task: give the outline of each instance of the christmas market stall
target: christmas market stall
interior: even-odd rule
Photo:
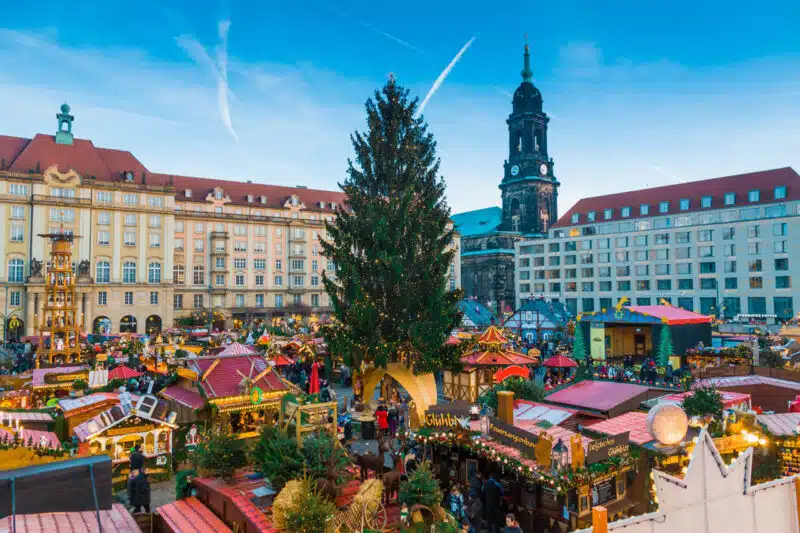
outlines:
[[[620,364],[626,356],[639,363],[647,356],[658,360],[658,365],[663,366],[671,362],[674,369],[682,368],[682,362],[680,357],[699,344],[711,346],[711,329],[712,317],[696,313],[668,305],[630,306],[626,304],[628,299],[623,298],[617,306],[599,311],[578,314],[576,328],[582,328],[581,334],[584,339],[589,339],[589,354],[594,361],[610,361]]]
[[[169,400],[175,411],[180,413],[179,423],[188,424],[213,417],[219,420],[241,438],[256,437],[261,425],[274,423],[279,417],[281,398],[293,389],[291,384],[284,380],[264,358],[258,355],[229,355],[210,357],[199,357],[186,360],[186,369],[179,369],[177,383],[159,392],[163,397]],[[203,412],[203,408],[208,403],[211,412]]]
[[[445,483],[460,482],[469,487],[476,486],[479,472],[486,479],[490,473],[504,487],[505,511],[513,511],[525,532],[571,531],[590,525],[593,506],[602,505],[612,508],[616,516],[623,516],[635,505],[628,497],[628,485],[635,475],[636,459],[630,452],[627,436],[613,439],[592,439],[550,421],[574,421],[573,412],[542,404],[530,403],[525,410],[514,408],[513,392],[503,391],[498,394],[498,410],[496,418],[484,411],[479,420],[470,422],[460,411],[448,417],[442,407],[425,418],[426,425],[415,434],[414,438],[422,441],[439,470],[439,480]],[[522,412],[521,420],[515,417],[514,412]],[[544,418],[536,417],[537,410]]]
[[[800,474],[800,413],[792,412],[777,414],[766,414],[758,415],[757,421],[769,434],[773,438],[782,476],[791,476]]]
[[[748,375],[744,376],[736,376],[701,379],[692,384],[692,389],[713,386],[720,392],[727,391],[751,395],[751,404],[754,409],[766,412],[784,413],[788,411],[789,404],[800,394],[800,383],[783,379],[757,375]]]
[[[108,392],[99,392],[80,397],[68,397],[58,400],[57,405],[64,419],[64,436],[68,436],[73,434],[75,427],[93,418],[103,412],[119,404],[119,394]],[[132,402],[138,400],[138,397],[131,395]]]
[[[175,423],[177,416],[175,412],[171,411],[168,403],[151,395],[144,395],[134,402],[130,396],[123,393],[120,397],[120,403],[75,427],[74,432],[80,442],[81,453],[97,454],[104,453],[112,457],[113,463],[113,483],[115,487],[125,487],[129,470],[130,452],[134,446],[140,445],[146,458],[145,465],[152,480],[169,478],[172,467],[171,456],[173,452],[172,432],[178,427]]]
[[[88,386],[90,370],[88,366],[60,366],[62,367],[40,368],[33,370],[33,376],[30,385],[34,402],[36,405],[43,406],[50,398],[67,396],[73,388],[73,384],[79,380]]]
[[[539,363],[538,350],[532,349],[527,355],[513,351],[508,346],[509,340],[496,326],[492,325],[476,340],[476,344],[470,352],[461,357],[463,368],[460,373],[449,370],[444,370],[443,381],[444,395],[451,400],[465,400],[474,403],[480,395],[486,392],[495,385],[512,376],[526,378],[530,377],[530,367],[534,366]]]

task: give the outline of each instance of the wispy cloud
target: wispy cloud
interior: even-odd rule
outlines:
[[[418,114],[422,114],[423,111],[431,97],[436,93],[449,74],[476,38],[473,36],[461,49],[437,78],[423,100],[418,109]]]
[[[221,121],[235,141],[240,141],[232,122],[229,99],[233,96],[229,88],[228,77],[228,60],[227,47],[228,35],[231,24],[229,20],[223,20],[218,23],[218,33],[220,41],[216,48],[216,59],[212,58],[205,48],[194,37],[183,35],[176,38],[177,44],[197,63],[209,68],[215,80],[217,88],[217,104]]]
[[[557,70],[569,77],[595,81],[604,80],[617,82],[621,81],[654,80],[659,81],[676,79],[684,73],[685,69],[681,64],[665,58],[641,62],[633,61],[624,57],[606,58],[597,43],[584,41],[575,41],[566,44],[559,50],[559,59],[560,65]]]

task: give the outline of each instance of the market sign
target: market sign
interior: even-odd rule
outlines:
[[[535,455],[535,450],[538,440],[536,436],[531,433],[501,421],[495,418],[490,423],[490,436],[497,441],[512,447],[520,451],[524,451],[529,453]]]
[[[82,371],[77,373],[62,373],[58,374],[54,373],[48,374],[45,375],[45,383],[51,384],[58,383],[73,382],[77,379],[84,379],[84,380],[88,378],[88,371]]]
[[[629,432],[625,432],[612,437],[594,440],[588,443],[586,460],[587,464],[602,462],[614,457],[625,455],[629,452]]]
[[[462,428],[469,429],[469,415],[459,415],[451,413],[436,413],[429,410],[425,412],[425,417],[422,424],[424,427],[433,428],[449,429]]]

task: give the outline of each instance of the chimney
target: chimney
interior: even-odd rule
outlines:
[[[498,401],[498,411],[497,416],[499,420],[510,425],[514,425],[514,395],[513,391],[500,391],[497,393]]]
[[[248,184],[252,184],[252,180],[248,180],[250,179],[246,180],[247,185]]]
[[[173,185],[173,176],[169,175],[171,176],[168,176],[168,185],[171,186]]]

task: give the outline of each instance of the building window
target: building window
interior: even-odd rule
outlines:
[[[775,285],[776,289],[787,289],[791,288],[791,276],[775,276]]]
[[[671,285],[671,280],[667,279],[661,279],[657,280],[657,290],[662,291],[667,291],[671,290],[672,284]]]
[[[761,277],[750,277],[749,280],[749,287],[752,289],[762,289],[763,287],[763,278]]]
[[[779,200],[785,199],[786,197],[786,186],[779,186],[774,188],[774,199]]]
[[[713,257],[714,255],[714,247],[712,246],[699,246],[698,249],[698,257],[701,258],[706,258]]]
[[[278,271],[282,270],[282,260],[280,259],[276,259],[275,264],[275,270],[279,270]]]
[[[152,227],[157,228],[161,227],[161,216],[159,215],[150,215],[149,220],[149,226]]]
[[[274,276],[274,285],[277,286],[282,286],[283,284],[283,279],[282,275],[278,275]]]
[[[156,262],[148,264],[148,283],[161,283],[161,264]]]
[[[571,217],[571,223],[576,224],[579,222],[580,215],[578,214],[580,213],[573,213]]]
[[[105,291],[99,291],[98,294],[98,305],[103,306],[107,305],[107,292]]]
[[[247,267],[247,259],[245,258],[234,258],[233,263],[234,268],[239,269],[246,269]]]
[[[109,212],[99,212],[98,215],[98,224],[101,225],[110,225],[111,221],[111,213]]]
[[[137,205],[138,203],[138,195],[136,194],[129,193],[125,193],[122,195],[123,199],[123,203],[127,205]]]
[[[649,214],[649,205],[645,204],[641,204],[643,205],[640,205],[640,215],[644,216]]]
[[[158,297],[159,293],[156,291],[151,291],[149,301],[150,301],[150,305],[158,305]]]
[[[200,294],[195,294],[193,297],[193,307],[198,308],[203,308],[204,306],[204,295]]]
[[[24,227],[16,225],[12,225],[10,228],[10,242],[23,242],[24,236]]]
[[[774,241],[773,245],[774,251],[774,253],[786,253],[787,249],[787,241]]]
[[[96,283],[110,283],[110,263],[107,261],[99,261],[96,265],[96,277],[95,279]]]
[[[112,192],[110,191],[97,191],[96,194],[96,201],[100,203],[111,203],[112,201]]]
[[[591,211],[587,213],[587,219],[590,223],[591,222],[595,221],[596,213],[595,211]]]
[[[204,241],[200,239],[196,239],[192,242],[194,242],[194,250],[197,252],[203,252],[204,250]]]
[[[203,265],[194,265],[193,268],[193,285],[203,285],[205,282],[205,271]]]
[[[701,199],[701,207],[704,208],[710,208],[712,204],[712,197],[710,196],[703,196]]]
[[[779,320],[788,320],[794,318],[793,301],[793,297],[774,297],[774,313]]]
[[[174,265],[173,272],[173,279],[175,283],[180,284],[184,284],[185,280],[185,270],[183,265]]]
[[[216,274],[214,277],[214,282],[215,286],[224,286],[225,284],[225,275],[223,274]]]
[[[750,238],[756,238],[760,237],[760,226],[756,224],[754,225],[748,225],[747,228],[747,237]]]
[[[724,261],[724,272],[727,273],[735,273],[737,270],[737,261],[734,260]]]
[[[275,307],[278,308],[282,308],[283,306],[283,295],[279,294],[275,294]]]
[[[621,210],[621,216],[624,218],[626,218],[630,216],[631,212],[631,208],[629,207],[623,207]]]
[[[174,294],[173,299],[173,305],[174,309],[182,309],[183,307],[183,295],[179,294]]]
[[[656,264],[655,267],[655,274],[658,275],[670,275],[671,265],[667,263],[664,264]]]
[[[607,220],[611,219],[613,214],[613,209],[604,209],[604,219]]]
[[[748,192],[748,201],[751,202],[758,202],[760,199],[760,191],[758,190],[752,190]]]
[[[663,201],[659,203],[659,212],[662,213],[667,213],[669,210],[669,202],[667,201]]]
[[[240,308],[245,306],[245,295],[243,294],[236,294],[235,297],[235,307],[239,307]]]
[[[136,283],[136,262],[127,261],[123,263],[123,283]]]
[[[304,276],[300,275],[295,275],[291,277],[292,283],[292,287],[303,287],[305,283],[304,282]]]
[[[713,230],[699,230],[697,233],[697,241],[700,242],[709,242],[713,240]]]
[[[149,238],[149,246],[152,248],[159,248],[160,246],[160,234],[158,233],[150,233]]]
[[[788,231],[788,223],[774,223],[773,226],[773,236],[786,236]]]
[[[310,285],[313,287],[318,287],[319,285],[319,277],[315,275],[312,275],[310,279]]]
[[[748,243],[748,254],[751,255],[759,255],[761,252],[761,247],[759,242],[752,242]]]
[[[675,250],[675,255],[676,259],[687,259],[691,258],[691,247],[676,247]]]
[[[127,305],[133,305],[134,301],[134,293],[131,291],[125,291],[124,294],[124,304]]]
[[[174,242],[174,250],[177,251],[184,251],[184,239],[182,238],[175,238],[173,242]]]
[[[700,290],[717,290],[717,282],[716,278],[700,278]]]
[[[677,279],[678,283],[678,290],[693,290],[693,280],[694,279],[688,278]]]
[[[263,287],[265,283],[264,284],[265,276],[262,274],[258,274],[256,275],[255,276],[255,285],[259,287]]]
[[[243,287],[245,284],[245,276],[242,274],[236,274],[235,277],[235,285],[238,287]]]
[[[759,258],[759,260],[750,260],[748,263],[748,271],[751,272],[762,272],[762,262]]]
[[[727,206],[735,205],[735,197],[736,197],[735,193],[725,193],[724,196],[724,205]]]
[[[779,271],[789,271],[789,258],[775,258],[774,261],[774,270]]]
[[[681,211],[685,211],[689,210],[690,204],[690,200],[688,199],[680,199],[679,206],[679,207]]]

